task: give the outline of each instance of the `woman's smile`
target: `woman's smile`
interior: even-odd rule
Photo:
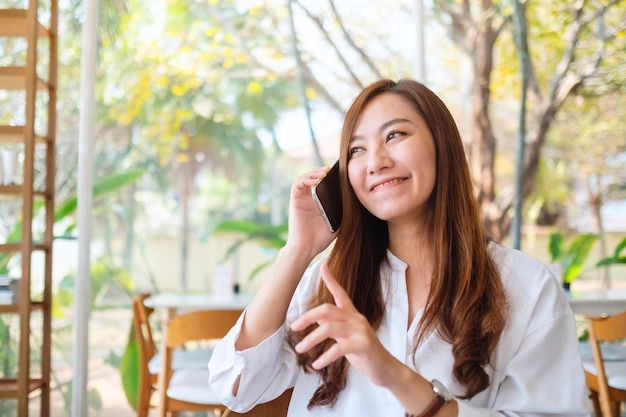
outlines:
[[[370,191],[377,191],[383,189],[387,189],[400,183],[406,181],[407,178],[392,178],[394,179],[384,180],[376,183],[371,187]]]

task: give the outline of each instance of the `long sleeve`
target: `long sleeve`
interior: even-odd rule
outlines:
[[[245,315],[245,311],[237,323],[215,349],[209,362],[210,384],[224,402],[232,409],[238,411],[247,411],[256,404],[266,402],[276,397],[288,388],[293,386],[294,378],[297,372],[294,352],[285,341],[285,331],[284,326],[256,347],[242,351],[236,351],[234,347],[241,328],[241,324]],[[232,396],[232,388],[238,376],[241,376],[240,389],[237,396]]]
[[[237,323],[215,348],[209,363],[210,383],[212,388],[220,397],[223,403],[233,410],[242,412],[251,409],[254,405],[274,399],[298,381],[301,387],[304,380],[308,380],[315,387],[318,379],[309,374],[307,378],[302,374],[302,370],[297,366],[295,353],[286,339],[289,324],[304,312],[305,307],[316,289],[319,281],[319,269],[323,261],[320,260],[309,268],[303,277],[290,304],[284,325],[268,338],[255,347],[241,351],[235,351],[235,343],[239,335],[246,312],[242,314]],[[232,395],[233,384],[239,376],[241,376],[237,397]]]

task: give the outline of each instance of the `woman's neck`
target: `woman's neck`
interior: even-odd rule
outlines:
[[[408,227],[404,225],[401,227],[394,227],[392,224],[389,229],[389,250],[397,257],[403,261],[408,265],[405,276],[407,292],[409,303],[409,319],[407,325],[409,327],[416,313],[425,306],[427,301],[435,265],[432,239],[426,228],[420,227]]]
[[[427,228],[419,224],[405,225],[395,225],[390,223],[388,226],[389,240],[389,250],[396,256],[410,266],[422,265],[426,264],[431,266],[432,273],[433,257],[434,257],[432,237]]]

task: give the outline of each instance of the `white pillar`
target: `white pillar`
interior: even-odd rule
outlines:
[[[79,246],[78,261],[74,304],[75,308],[72,396],[72,417],[86,417],[88,413],[88,397],[87,393],[88,371],[88,357],[89,343],[88,330],[90,311],[91,289],[90,261],[91,217],[93,194],[93,149],[95,117],[95,89],[99,0],[84,0],[85,17],[82,33],[81,79],[80,104],[79,110],[78,177],[77,209],[78,213]]]

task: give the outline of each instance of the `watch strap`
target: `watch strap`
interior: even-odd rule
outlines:
[[[433,391],[435,395],[433,399],[429,405],[418,415],[410,414],[405,412],[405,417],[433,417],[441,408],[445,404],[446,400],[439,394],[435,391]]]

